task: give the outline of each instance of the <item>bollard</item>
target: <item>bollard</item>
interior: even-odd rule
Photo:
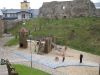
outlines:
[[[80,54],[80,63],[82,63],[83,58],[83,54]]]

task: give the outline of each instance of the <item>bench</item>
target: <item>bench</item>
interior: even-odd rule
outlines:
[[[7,71],[8,69],[8,75],[18,75],[18,74],[15,69],[8,60],[4,60],[6,61]]]

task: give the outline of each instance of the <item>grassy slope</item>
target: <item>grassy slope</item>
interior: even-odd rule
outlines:
[[[14,66],[16,70],[19,74],[20,75],[51,75],[49,74],[44,72],[33,68],[33,69],[30,68],[26,66],[22,65],[14,65]]]
[[[47,19],[39,18],[28,21],[26,21],[26,25],[23,26],[25,27],[29,30],[31,30],[31,33],[33,36],[34,37],[46,36],[51,35],[57,37],[56,39],[56,43],[61,44],[67,45],[66,44],[73,48],[87,52],[89,52],[95,54],[100,55],[100,18],[90,17],[91,18],[87,17],[82,17],[84,18],[79,18],[63,19],[56,20],[54,19]],[[22,26],[23,25],[21,25],[17,27],[12,29],[12,30],[9,31],[11,32],[15,35]]]

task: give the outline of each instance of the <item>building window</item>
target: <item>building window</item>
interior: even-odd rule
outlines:
[[[25,14],[22,14],[22,18],[25,18]]]
[[[7,17],[7,14],[5,14],[5,17]]]
[[[10,13],[10,17],[15,17],[15,14],[14,13]]]

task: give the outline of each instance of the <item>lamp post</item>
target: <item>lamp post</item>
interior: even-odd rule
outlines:
[[[30,42],[30,46],[31,58],[31,69],[32,67],[32,50],[31,46],[32,40],[32,35],[29,35]]]

